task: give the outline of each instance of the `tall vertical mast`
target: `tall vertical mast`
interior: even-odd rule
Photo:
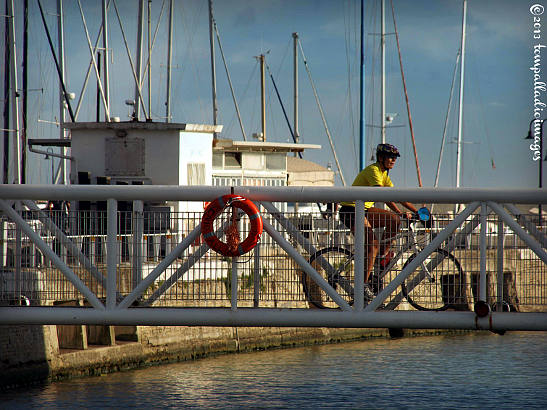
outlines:
[[[463,13],[462,24],[461,47],[461,55],[460,78],[459,112],[458,127],[457,154],[456,184],[456,187],[460,187],[461,181],[461,166],[463,146],[462,143],[463,119],[464,88],[465,55],[465,46],[466,24],[467,0],[463,0]]]
[[[22,120],[22,141],[21,164],[21,183],[26,184],[26,167],[27,157],[26,153],[27,137],[27,126],[28,104],[28,0],[24,0],[24,10],[23,55],[23,95],[22,106],[23,104],[22,113],[23,111]]]
[[[139,5],[138,19],[137,48],[136,65],[136,69],[137,81],[135,85],[135,103],[134,107],[133,120],[137,121],[139,120],[140,106],[141,103],[140,92],[142,81],[141,71],[142,61],[142,55],[144,20],[144,0],[140,0]]]
[[[65,82],[65,69],[64,46],[64,31],[63,8],[63,0],[58,0],[57,3],[58,33],[59,61],[59,69],[61,77],[60,80],[63,85]],[[66,118],[66,100],[68,97],[63,90],[62,85],[59,88],[59,121],[61,124],[65,122]],[[65,186],[68,182],[67,172],[68,164],[68,159],[61,159],[61,165],[60,163],[61,173],[60,177]],[[66,139],[66,130],[60,125],[60,139]],[[66,155],[66,150],[65,146],[60,148],[62,155]],[[52,175],[52,179],[56,176]]]
[[[261,54],[259,57],[260,64],[261,80],[261,113],[262,133],[262,140],[266,142],[266,133],[265,100],[265,55]]]
[[[381,120],[380,124],[381,130],[381,142],[384,143],[386,142],[386,96],[385,63],[385,0],[381,0]]]
[[[360,19],[361,23],[360,44],[360,142],[359,165],[359,169],[365,168],[366,146],[365,118],[365,109],[364,105],[365,97],[365,76],[364,53],[364,0],[361,0],[361,12]]]
[[[293,37],[293,41],[294,45],[293,49],[294,59],[294,128],[294,132],[295,142],[298,143],[299,141],[299,129],[298,106],[299,91],[298,80],[298,59],[297,55],[298,37],[298,33],[294,32],[292,35]]]
[[[208,0],[209,10],[209,20],[210,42],[211,65],[212,85],[212,92],[213,114],[213,125],[217,125],[217,117],[218,109],[217,105],[216,84],[216,73],[215,58],[214,35],[214,26],[213,7],[212,0]],[[216,138],[216,132],[215,135]]]
[[[110,111],[109,90],[109,69],[108,58],[109,54],[108,43],[108,23],[107,4],[107,0],[103,0],[102,9],[103,27],[103,31],[102,35],[103,39],[104,59],[104,66],[103,70],[104,76],[103,88],[104,90],[107,107],[107,111]]]
[[[149,118],[147,118],[148,121],[151,117],[152,108],[151,105],[151,93],[152,89],[151,72],[152,58],[151,54],[152,50],[151,43],[151,0],[148,0],[147,26],[148,30],[147,38],[148,42],[148,68],[147,66],[148,72],[148,112]]]
[[[9,104],[10,94],[10,47],[4,47],[4,95],[3,97],[5,102],[3,105],[4,108],[3,115],[4,134],[3,139],[2,168],[2,183],[5,184],[9,183],[9,157],[10,135],[10,108]],[[9,18],[5,18],[4,35],[5,44],[9,44]],[[8,8],[8,2],[11,0],[5,0],[6,11]]]
[[[165,122],[171,122],[171,103],[170,99],[171,87],[171,75],[172,53],[172,48],[173,26],[173,20],[174,0],[170,0],[169,19],[169,24],[168,45],[167,68],[167,79],[166,102],[166,118]]]
[[[11,95],[12,112],[13,118],[12,122],[13,126],[13,167],[12,182],[16,184],[20,183],[21,177],[20,147],[19,130],[18,92],[17,73],[16,42],[15,44],[15,17],[14,0],[9,0],[8,3],[9,28],[8,33],[10,53]]]

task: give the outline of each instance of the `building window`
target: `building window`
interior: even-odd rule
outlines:
[[[241,168],[242,166],[241,157],[241,153],[237,152],[226,152],[224,155],[224,164],[225,168]]]
[[[286,169],[286,154],[284,153],[282,154],[274,154],[266,155],[266,168],[269,170],[280,170],[285,171]]]
[[[221,152],[218,153],[214,152],[212,158],[212,167],[215,169],[222,169],[223,167],[223,153]]]

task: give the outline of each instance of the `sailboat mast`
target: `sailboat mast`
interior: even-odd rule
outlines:
[[[360,43],[360,111],[359,115],[360,119],[360,142],[359,165],[359,170],[363,169],[365,168],[366,146],[365,117],[365,106],[364,102],[365,98],[365,76],[364,53],[364,0],[361,0],[361,7],[360,20],[361,24]]]
[[[103,45],[104,53],[103,51],[104,59],[104,66],[103,70],[104,74],[104,84],[103,84],[106,103],[107,107],[107,111],[110,111],[109,90],[109,79],[108,48],[108,23],[107,4],[107,0],[103,0],[102,7],[103,29],[103,34],[102,32],[103,40]]]
[[[265,103],[265,55],[261,54],[259,57],[260,64],[261,80],[261,112],[262,134],[262,141],[266,141],[266,118],[265,114],[266,110]]]
[[[58,38],[59,55],[58,56],[60,72],[60,83],[64,84],[65,82],[64,34],[63,15],[63,4],[62,0],[57,0]],[[69,97],[64,93],[62,85],[59,88],[59,121],[61,124],[65,122],[66,118],[65,103],[65,99]],[[66,159],[61,159],[60,166],[60,172],[63,184],[67,185],[67,172],[66,172],[68,164]],[[65,129],[60,125],[60,139],[65,139]],[[65,147],[60,148],[62,155],[66,155]],[[55,182],[57,179],[55,175],[52,175],[52,178]]]
[[[140,92],[142,80],[141,76],[142,56],[143,37],[144,15],[144,0],[141,0],[139,3],[138,20],[137,46],[136,67],[136,75],[137,77],[135,87],[135,102],[134,107],[133,120],[139,121],[139,117],[141,100],[141,92]]]
[[[22,119],[22,141],[21,164],[21,183],[26,184],[26,167],[27,157],[26,153],[27,139],[27,127],[28,105],[28,0],[24,0],[24,12],[23,45],[23,91],[22,108],[23,112]]]
[[[385,0],[381,0],[381,120],[380,124],[381,130],[381,142],[384,143],[386,142],[386,86],[385,59]]]
[[[458,127],[457,154],[456,187],[460,187],[461,181],[461,166],[463,150],[462,140],[463,122],[463,113],[464,91],[465,54],[466,22],[467,4],[467,0],[463,0],[463,13],[462,24],[461,47],[461,55],[460,78],[459,112]]]
[[[9,157],[10,135],[10,109],[9,105],[10,93],[10,47],[4,47],[4,99],[5,103],[3,105],[4,109],[3,114],[4,125],[3,127],[4,131],[2,161],[3,161],[2,168],[2,183],[5,184],[9,183]],[[9,18],[5,18],[4,36],[5,44],[9,44]],[[5,6],[7,12],[9,0],[5,0]]]
[[[171,121],[171,102],[170,98],[171,90],[171,75],[172,53],[172,48],[173,26],[173,15],[174,1],[170,0],[169,11],[168,45],[167,68],[167,79],[166,102],[166,118],[165,122],[168,123]]]
[[[151,0],[148,0],[147,26],[148,32],[147,30],[148,50],[148,63],[147,67],[148,77],[148,111],[149,117],[147,120],[151,119],[152,114],[151,99],[152,87],[151,72],[152,58],[151,54],[152,50],[151,43]]]
[[[298,33],[294,32],[292,35],[293,39],[293,55],[294,59],[293,68],[293,74],[294,96],[294,122],[293,127],[294,131],[295,143],[299,143],[299,129],[298,106],[299,93],[298,76],[298,58],[297,54],[298,42]]]
[[[11,95],[11,99],[13,119],[12,121],[13,125],[13,169],[12,182],[16,184],[20,183],[21,174],[20,149],[19,128],[18,105],[18,95],[16,55],[15,16],[14,1],[10,0],[8,3],[9,28],[8,33],[10,53]]]
[[[217,125],[217,120],[218,108],[217,104],[216,75],[215,57],[214,36],[213,6],[212,0],[208,0],[209,10],[209,20],[210,42],[211,64],[212,86],[213,117],[213,125]],[[216,139],[216,132],[214,136]]]

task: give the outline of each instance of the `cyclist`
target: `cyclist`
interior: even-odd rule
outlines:
[[[406,202],[400,202],[408,211],[401,211],[394,202],[385,202],[391,211],[374,207],[374,202],[365,202],[365,243],[367,247],[365,258],[365,301],[373,300],[374,294],[368,283],[369,277],[377,254],[387,255],[391,245],[389,239],[395,237],[400,227],[401,217],[411,218],[417,211],[413,204]],[[376,162],[368,166],[357,175],[351,186],[371,186],[390,187],[394,186],[389,176],[389,171],[394,167],[396,160],[401,155],[395,146],[388,144],[378,144],[376,151]],[[339,211],[341,221],[354,232],[355,202],[342,202]],[[380,249],[379,243],[373,231],[374,228],[384,228],[385,245]]]

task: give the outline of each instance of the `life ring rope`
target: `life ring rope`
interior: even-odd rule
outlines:
[[[207,205],[202,218],[201,227],[201,232],[204,239],[208,246],[216,252],[224,256],[235,257],[240,256],[248,252],[254,248],[259,240],[263,230],[263,222],[259,211],[256,205],[248,199],[238,195],[230,194],[219,197]],[[250,230],[247,238],[236,246],[221,241],[214,233],[214,221],[229,205],[242,210],[249,217],[250,225]]]

